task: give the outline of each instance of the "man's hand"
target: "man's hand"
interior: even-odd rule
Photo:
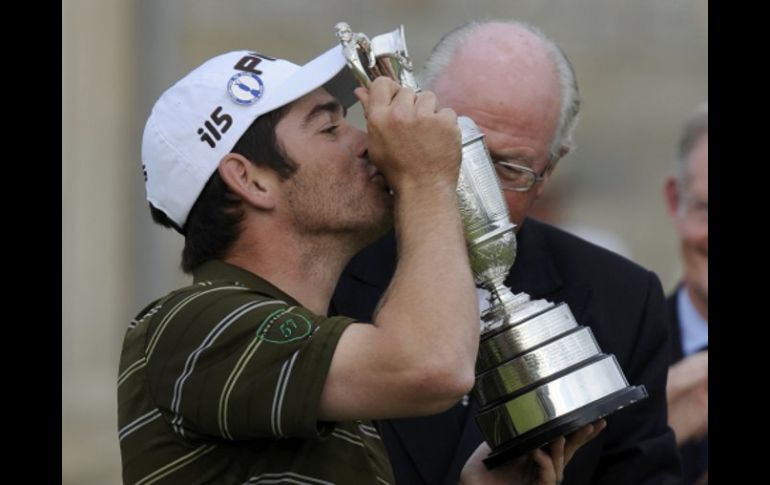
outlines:
[[[428,190],[434,181],[442,181],[455,191],[461,158],[460,130],[457,125],[457,116],[451,109],[438,107],[435,95],[428,90],[417,94],[413,89],[400,86],[390,78],[378,77],[373,81],[368,90],[359,87],[355,92],[361,102],[367,121],[369,158],[384,175],[389,185],[397,192],[403,183],[418,183],[423,191]]]
[[[669,368],[667,388],[668,416],[669,425],[675,432],[676,440],[679,445],[691,440],[701,439],[708,431],[708,351],[701,351],[675,364]]]
[[[482,461],[491,451],[489,447],[485,442],[480,445],[466,463],[461,474],[460,483],[464,485],[554,485],[562,482],[564,475],[564,469],[579,448],[597,436],[606,426],[606,420],[600,420],[592,424],[587,425],[565,438],[561,437],[552,442],[548,447],[548,452],[538,449],[492,470],[488,470]]]

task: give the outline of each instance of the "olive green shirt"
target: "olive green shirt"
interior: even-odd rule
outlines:
[[[194,284],[173,292],[145,308],[129,326],[123,344],[118,381],[118,423],[124,482],[130,484],[178,483],[267,484],[391,484],[395,481],[380,437],[370,421],[320,422],[317,416],[320,397],[338,340],[352,318],[319,316],[302,307],[291,297],[252,273],[220,261],[210,261],[194,272]]]

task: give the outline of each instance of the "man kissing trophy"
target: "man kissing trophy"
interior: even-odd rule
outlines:
[[[462,136],[462,161],[457,189],[458,200],[475,283],[489,292],[489,308],[482,313],[480,346],[477,360],[474,393],[481,407],[475,419],[493,452],[484,461],[490,469],[631,404],[647,397],[645,386],[630,386],[613,355],[603,353],[596,342],[590,328],[579,325],[565,303],[553,303],[543,299],[532,301],[527,293],[514,294],[503,283],[516,257],[516,238],[499,182],[481,132],[472,119],[460,115],[458,122]],[[348,23],[340,22],[334,27],[350,69],[361,84],[366,86],[378,76],[387,76],[419,92],[406,46],[403,25],[391,32],[370,38],[362,33],[353,33]]]

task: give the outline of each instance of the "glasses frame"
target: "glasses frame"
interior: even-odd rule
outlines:
[[[690,194],[683,194],[679,204],[679,216],[687,220],[701,224],[708,224],[708,202]]]
[[[548,171],[553,165],[553,163],[549,161],[549,162],[540,174],[529,167],[510,162],[502,161],[494,161],[493,164],[498,165],[514,170],[518,170],[531,175],[530,182],[527,187],[507,187],[505,179],[498,174],[498,179],[500,180],[501,188],[504,190],[515,192],[528,192],[538,183],[542,181],[546,178],[545,176]]]

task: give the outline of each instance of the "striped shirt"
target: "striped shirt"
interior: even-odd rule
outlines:
[[[194,272],[194,284],[173,292],[145,308],[129,326],[124,340],[118,379],[118,427],[124,483],[141,485],[175,483],[272,484],[393,484],[392,473],[380,436],[369,421],[322,422],[316,417],[321,393],[339,337],[352,320],[346,317],[326,317],[313,314],[276,287],[249,272],[220,261],[210,261]]]

